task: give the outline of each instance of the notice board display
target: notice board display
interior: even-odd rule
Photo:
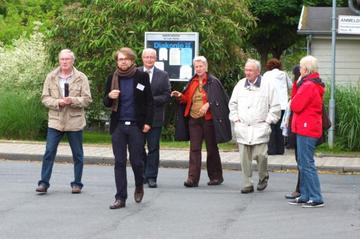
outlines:
[[[156,50],[158,58],[155,66],[163,70],[167,71],[169,75],[170,81],[188,81],[194,75],[194,71],[192,63],[193,58],[198,55],[199,43],[199,38],[197,32],[145,32],[145,48],[152,48]]]

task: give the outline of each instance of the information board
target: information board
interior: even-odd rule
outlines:
[[[154,48],[157,52],[157,60],[155,66],[161,69],[166,71],[169,75],[170,81],[189,81],[194,74],[194,71],[192,63],[193,58],[198,55],[199,45],[199,37],[197,32],[145,32],[145,48]]]

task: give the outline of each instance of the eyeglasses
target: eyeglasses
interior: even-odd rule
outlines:
[[[131,59],[127,58],[118,58],[117,62],[118,60],[118,62],[125,61],[129,61]]]

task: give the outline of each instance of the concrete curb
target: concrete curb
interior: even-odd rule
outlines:
[[[0,159],[10,160],[29,161],[35,161],[42,162],[43,154],[29,154],[7,153],[0,153]],[[360,173],[360,166],[355,165],[351,166],[339,166],[319,165],[317,170],[324,172],[349,173]],[[165,159],[160,161],[160,167],[169,168],[188,168],[188,160],[171,160]],[[85,164],[92,164],[113,165],[114,161],[113,157],[105,157],[85,156]],[[273,164],[269,163],[268,167],[269,171],[277,171],[296,170],[297,168],[296,164],[285,164],[277,163]],[[222,162],[222,166],[224,170],[233,170],[237,171],[241,170],[240,161],[239,163],[231,162]],[[66,163],[73,163],[72,156],[64,155],[57,155],[55,162]],[[258,167],[254,161],[253,166],[253,170],[256,171]],[[203,161],[202,168],[206,168],[206,165]]]

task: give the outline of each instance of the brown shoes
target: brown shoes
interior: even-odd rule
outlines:
[[[215,179],[211,180],[207,183],[209,186],[213,186],[222,184],[224,180],[223,179],[223,178],[219,179]]]
[[[43,194],[47,192],[47,187],[42,183],[40,183],[36,189],[36,192],[40,193],[44,193]]]
[[[135,193],[134,191],[134,196],[135,202],[139,203],[141,202],[144,195],[144,192],[143,185],[139,186],[136,186]]]
[[[191,179],[187,179],[184,183],[184,186],[187,187],[198,187],[198,183],[193,182]]]
[[[242,194],[246,194],[254,192],[254,187],[252,186],[249,186],[242,188],[241,191]]]
[[[119,200],[121,199],[116,199],[113,204],[108,207],[111,209],[115,209],[124,208],[126,204],[125,201]]]
[[[73,186],[72,187],[72,194],[77,194],[81,193],[81,187],[76,185],[75,185]]]

